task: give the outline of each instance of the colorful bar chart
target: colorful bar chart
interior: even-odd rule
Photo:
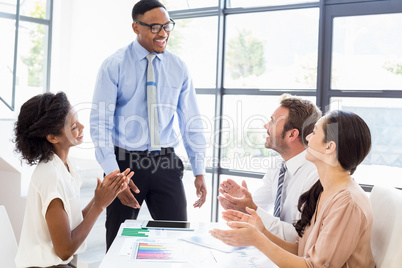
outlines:
[[[173,244],[161,243],[149,243],[141,242],[137,244],[137,248],[136,259],[139,260],[174,260],[174,246]]]

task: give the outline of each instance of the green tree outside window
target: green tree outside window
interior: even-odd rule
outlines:
[[[38,23],[36,29],[30,33],[32,44],[32,46],[30,50],[30,54],[26,57],[22,57],[23,63],[27,65],[28,69],[28,86],[39,87],[43,85],[44,54],[45,44],[44,45],[45,33],[45,26]],[[45,19],[45,11],[43,3],[37,2],[35,5],[34,9],[30,14],[32,17]]]

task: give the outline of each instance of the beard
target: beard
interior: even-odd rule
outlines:
[[[274,150],[280,154],[282,154],[287,151],[289,146],[288,145],[285,141],[283,137],[280,135],[281,136],[270,137],[268,141],[266,141],[265,146],[265,148]]]

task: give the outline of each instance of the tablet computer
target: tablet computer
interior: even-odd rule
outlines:
[[[141,227],[145,229],[162,229],[177,230],[188,231],[192,231],[195,230],[191,227],[191,223],[186,221],[172,221],[152,220],[147,220],[142,223]]]

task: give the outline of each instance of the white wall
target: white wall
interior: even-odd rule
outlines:
[[[1,120],[0,123],[0,144],[1,148],[0,153],[0,205],[4,205],[11,221],[17,241],[19,240],[25,208],[25,196],[26,196],[30,178],[34,167],[32,167],[22,164],[18,154],[14,153],[14,144],[12,141],[14,135],[13,133],[14,121]]]

